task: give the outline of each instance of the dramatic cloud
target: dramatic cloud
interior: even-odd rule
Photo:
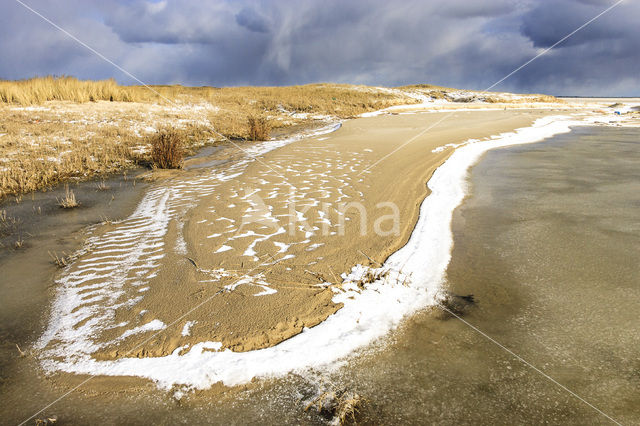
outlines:
[[[410,0],[395,2],[376,0],[300,0],[293,2],[282,0],[201,1],[197,0],[73,0],[62,2],[42,0],[23,0],[40,13],[142,80],[151,84],[174,83],[197,85],[294,84],[327,81],[384,85],[398,85],[422,82],[483,90],[614,3],[613,0],[498,0],[484,1],[452,0],[442,1]],[[495,90],[586,95],[640,95],[640,25],[640,2],[627,0],[501,84]],[[5,0],[0,7],[0,78],[18,78],[50,74],[67,74],[85,78],[115,78],[122,83],[134,83],[132,79],[13,0]]]
[[[252,9],[248,8],[243,8],[236,16],[236,21],[239,25],[244,27],[250,30],[255,32],[264,33],[268,32],[269,28],[268,24],[263,17],[262,17]]]

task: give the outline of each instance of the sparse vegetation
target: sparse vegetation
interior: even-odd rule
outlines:
[[[317,272],[311,271],[305,269],[304,272],[313,276],[321,282],[319,283],[324,283],[329,282],[322,274]]]
[[[152,165],[157,168],[164,169],[176,169],[181,167],[184,155],[184,136],[176,131],[168,129],[164,129],[159,131],[150,138]]]
[[[250,116],[247,118],[248,132],[249,134],[248,139],[252,141],[264,141],[269,139],[270,135],[270,125],[266,117],[262,116],[260,117]]]
[[[79,204],[76,199],[74,192],[70,189],[68,185],[65,185],[65,193],[63,198],[57,198],[58,205],[62,208],[69,209],[77,207]]]
[[[36,418],[35,421],[35,425],[38,426],[52,426],[57,424],[57,417],[55,416],[49,416],[51,417],[41,418]]]
[[[142,86],[120,86],[114,81],[82,81],[65,76],[37,78],[18,81],[0,81],[0,198],[46,188],[73,179],[86,179],[119,171],[152,161],[149,135],[160,127],[169,127],[182,134],[185,152],[206,144],[223,143],[226,139],[267,140],[270,132],[331,117],[346,118],[395,105],[422,102],[406,93],[415,91],[433,98],[450,99],[453,89],[427,85],[408,86],[396,89],[336,84],[319,84],[283,87],[236,87],[226,88],[170,86],[153,86],[151,90]],[[556,101],[554,97],[530,96],[520,101]],[[249,123],[248,116],[256,117],[255,126]]]
[[[51,257],[52,261],[57,267],[61,268],[65,267],[69,265],[73,259],[73,256],[67,254],[63,252],[62,256],[58,256],[58,255],[55,251],[54,253],[48,252],[49,256]]]
[[[96,190],[101,191],[106,191],[110,189],[110,188],[103,179],[95,184]]]
[[[24,241],[22,237],[20,237],[15,241],[14,246],[14,248],[17,249],[21,249],[24,245]]]
[[[356,423],[357,417],[365,401],[362,397],[355,393],[351,392],[347,392],[341,396],[338,406],[337,412],[337,416],[340,424],[343,425],[351,423]]]
[[[306,406],[305,411],[314,408],[318,413],[326,418],[336,421],[341,425],[356,423],[357,417],[365,402],[364,398],[354,392],[345,390],[331,391],[325,392],[316,397]]]
[[[388,276],[390,270],[384,269],[368,269],[364,275],[355,283],[361,290],[365,288],[367,284],[371,284],[375,282]]]
[[[21,222],[20,218],[16,218],[8,215],[7,214],[6,210],[0,210],[0,237],[2,237],[10,235],[16,231]]]

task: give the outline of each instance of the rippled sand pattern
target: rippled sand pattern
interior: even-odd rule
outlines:
[[[268,255],[274,262],[295,257],[296,247],[312,250],[321,246],[308,246],[314,237],[320,235],[338,235],[340,231],[340,218],[341,206],[361,198],[362,192],[355,189],[357,183],[363,184],[363,178],[354,176],[354,171],[364,169],[363,153],[347,153],[352,156],[346,164],[340,155],[326,148],[320,148],[313,151],[298,149],[295,155],[281,155],[273,158],[268,167],[263,165],[260,173],[222,185],[214,196],[202,203],[191,212],[191,216],[203,217],[203,219],[189,222],[189,233],[206,237],[194,249],[204,264],[219,265],[231,253],[245,264],[251,264]],[[310,157],[321,157],[322,161],[305,158],[305,154]],[[220,200],[228,200],[232,203],[221,203]]]
[[[338,236],[338,206],[362,194],[354,189],[353,172],[364,167],[363,153],[350,152],[348,161],[343,160],[343,155],[324,147],[295,149],[295,154],[275,156],[269,164],[247,157],[243,160],[186,178],[175,178],[149,191],[134,214],[126,220],[96,228],[92,237],[88,239],[85,253],[57,280],[63,288],[53,313],[52,323],[41,342],[51,353],[66,359],[90,355],[98,359],[116,357],[131,351],[139,356],[167,354],[195,338],[209,340],[222,337],[215,330],[229,315],[225,311],[194,321],[187,332],[181,333],[188,319],[164,333],[170,336],[161,342],[143,341],[155,331],[165,328],[180,316],[172,309],[179,306],[181,314],[203,297],[228,299],[231,293],[245,287],[242,295],[269,296],[276,294],[279,286],[265,277],[265,269],[273,266],[290,271],[301,266],[293,263],[300,252],[320,251],[324,243],[311,243],[323,231],[325,235]],[[308,284],[308,276],[302,287],[307,297],[310,291],[324,294],[324,310],[311,309],[316,323],[337,309],[330,302],[331,292]],[[295,317],[287,318],[292,324],[273,323],[276,338],[280,340],[298,332],[306,325]],[[273,149],[273,142],[252,148],[254,155]],[[238,328],[233,320],[220,329]],[[243,297],[242,305],[251,304],[251,298]],[[277,311],[267,314],[268,319],[277,317]],[[199,325],[208,332],[196,334]],[[181,286],[185,292],[176,289],[173,285]],[[283,295],[296,290],[295,285]]]

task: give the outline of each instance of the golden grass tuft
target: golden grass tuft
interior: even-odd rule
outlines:
[[[68,209],[74,208],[80,205],[77,201],[74,192],[70,189],[68,185],[65,184],[65,194],[63,198],[58,198],[57,200],[58,204],[61,208]]]
[[[184,134],[168,129],[162,129],[150,138],[151,150],[151,159],[153,167],[163,169],[174,169],[181,168],[184,155]]]
[[[252,141],[265,141],[269,139],[270,135],[271,127],[266,117],[261,117],[249,116],[247,119],[248,131],[249,135],[248,139]]]
[[[74,258],[72,255],[69,255],[63,252],[62,256],[57,256],[59,255],[55,252],[51,253],[50,250],[48,253],[52,260],[53,261],[51,262],[59,268],[63,268],[69,265]]]

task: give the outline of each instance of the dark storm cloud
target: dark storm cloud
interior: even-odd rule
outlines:
[[[251,31],[261,33],[265,33],[269,31],[269,26],[267,21],[254,10],[249,8],[244,8],[235,16],[237,24],[244,27]]]
[[[608,7],[607,2],[597,1],[582,1],[580,2],[568,2],[564,3],[546,2],[535,7],[523,15],[522,33],[532,41],[535,47],[549,47]],[[588,30],[581,31],[570,37],[562,46],[574,46],[595,41],[607,41],[624,38],[631,35],[634,31],[632,26],[623,24],[632,24],[620,13],[602,16],[589,25]]]
[[[534,87],[539,91],[548,86],[556,93],[567,94],[578,92],[605,95],[609,93],[620,95],[640,95],[640,28],[637,24],[640,13],[640,2],[627,1],[594,22],[558,46],[552,51],[514,77],[513,84]],[[547,48],[609,6],[612,2],[597,0],[581,0],[560,2],[542,2],[525,13],[522,18],[522,34],[529,38],[535,47]]]
[[[393,85],[423,82],[469,88],[484,89],[612,4],[606,0],[477,1],[457,0],[439,1],[411,0],[396,2],[378,0],[326,1],[299,0],[295,2],[272,0],[253,1],[139,0],[75,0],[53,4],[45,0],[30,0],[33,7],[132,73],[149,83],[171,83],[221,85],[261,84],[293,84],[322,81]],[[627,1],[503,83],[496,90],[574,94],[639,95],[640,37],[640,2]],[[8,79],[47,74],[70,74],[85,78],[113,77],[125,83],[132,83],[131,79],[11,0],[0,5],[0,76]]]

